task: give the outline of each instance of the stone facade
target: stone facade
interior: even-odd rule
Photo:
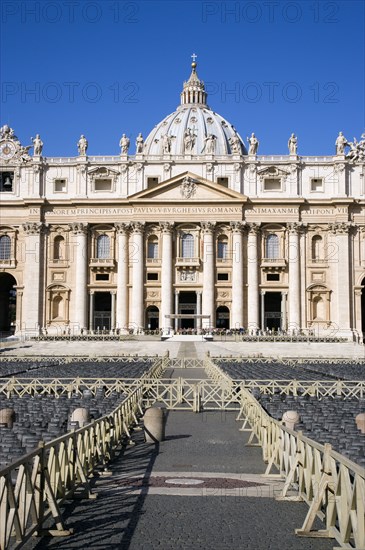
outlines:
[[[1,129],[0,236],[0,331],[8,330],[11,323],[17,332],[37,333],[42,329],[50,333],[95,330],[131,330],[165,328],[244,328],[254,332],[260,329],[302,330],[361,339],[365,328],[365,161],[358,142],[334,147],[334,156],[300,156],[291,150],[287,155],[262,156],[248,153],[242,139],[232,126],[206,106],[206,93],[193,65],[192,76],[184,85],[180,106],[154,129],[145,141],[138,134],[135,154],[129,154],[129,142],[121,141],[121,154],[117,156],[88,157],[86,137],[75,158],[51,158],[42,156],[43,144],[37,134],[32,157],[7,125]],[[11,320],[8,314],[15,297],[14,289],[16,293],[16,307]]]

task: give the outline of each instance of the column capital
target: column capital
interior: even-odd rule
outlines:
[[[201,227],[203,235],[204,234],[208,234],[213,233],[214,230],[216,226],[216,223],[214,222],[210,222],[206,221],[208,222],[201,222]]]
[[[39,235],[45,230],[47,226],[41,222],[29,222],[22,224],[22,228],[26,235]]]
[[[254,235],[255,235],[259,234],[260,230],[260,224],[253,222],[246,225],[246,226],[248,229],[249,234]]]
[[[306,226],[303,223],[299,222],[290,222],[292,223],[287,223],[287,229],[290,235],[297,235],[302,231],[304,230]]]
[[[124,235],[128,234],[128,233],[130,229],[130,224],[126,223],[115,223],[114,226],[118,234],[124,234]]]
[[[172,233],[174,227],[174,223],[166,222],[159,222],[159,226],[161,231],[161,233],[171,234],[171,231]]]
[[[238,221],[231,221],[230,224],[230,229],[233,233],[237,233],[241,234],[243,230],[246,226],[246,222]]]
[[[86,235],[87,233],[88,225],[87,223],[79,222],[74,222],[68,225],[71,231],[74,235],[78,235],[82,234]]]
[[[332,223],[328,224],[328,231],[336,235],[340,235],[349,234],[350,232],[354,227],[354,225],[350,222],[334,222],[336,223]]]
[[[144,232],[145,226],[145,222],[135,221],[130,224],[131,229],[133,233],[138,234],[143,234]]]

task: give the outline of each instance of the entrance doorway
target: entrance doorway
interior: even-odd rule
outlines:
[[[150,330],[155,330],[159,329],[159,309],[155,306],[149,306],[146,310],[146,327]]]
[[[264,296],[264,324],[263,328],[271,330],[277,330],[282,328],[282,319],[281,308],[282,294],[279,292],[266,292]]]
[[[229,319],[230,315],[228,307],[224,306],[221,306],[217,308],[216,313],[216,328],[220,329],[224,329],[228,330],[230,327]]]
[[[107,292],[95,292],[94,300],[94,322],[93,326],[94,330],[102,330],[111,331],[111,294]]]
[[[11,275],[7,273],[0,273],[0,332],[9,333],[14,333],[16,324],[16,291],[13,287],[17,285],[15,278]]]
[[[192,318],[187,318],[179,319],[179,328],[183,330],[190,329],[196,329],[196,320],[193,316],[197,314],[197,296],[195,291],[191,292],[187,291],[181,291],[179,294],[179,303],[178,312],[179,314],[192,315]]]
[[[362,324],[361,322],[363,340],[365,344],[365,277],[364,277],[361,284],[363,288],[362,287],[361,298],[361,316]]]

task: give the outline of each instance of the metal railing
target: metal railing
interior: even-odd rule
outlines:
[[[137,415],[142,414],[142,402],[143,390],[141,386],[133,391],[119,407],[112,412],[84,427],[60,437],[49,443],[41,443],[40,447],[0,471],[0,550],[7,550],[12,544],[14,536],[19,546],[27,541],[34,532],[41,533],[45,521],[52,516],[56,528],[48,530],[51,535],[64,536],[72,533],[65,526],[60,509],[61,504],[67,499],[71,498],[80,487],[84,488],[84,497],[94,498],[86,478],[99,466],[105,467],[125,437],[130,438],[130,427],[138,423]]]
[[[332,449],[330,444],[321,445],[297,432],[285,427],[278,421],[269,416],[247,389],[240,387],[241,409],[236,420],[244,420],[241,431],[251,431],[248,444],[261,445],[263,460],[268,464],[264,475],[268,477],[279,477],[285,479],[284,488],[278,500],[296,500],[305,501],[310,507],[301,528],[296,530],[296,535],[311,537],[326,537],[335,538],[342,548],[365,549],[365,473],[363,468]],[[313,529],[315,518],[320,517],[325,526],[324,530],[317,531]],[[272,467],[278,468],[279,474],[271,474]],[[297,493],[294,497],[287,493],[293,490]]]

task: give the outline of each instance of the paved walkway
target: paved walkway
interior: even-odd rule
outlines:
[[[66,526],[74,528],[74,535],[64,538],[47,538],[27,543],[26,550],[60,549],[95,550],[115,549],[132,550],[233,550],[237,549],[246,550],[328,550],[333,548],[333,540],[297,538],[293,529],[301,527],[308,508],[304,503],[275,501],[275,496],[280,493],[282,482],[262,477],[265,469],[259,448],[245,446],[249,434],[238,431],[241,423],[235,421],[236,414],[231,412],[206,412],[200,413],[169,411],[167,419],[166,440],[156,446],[144,443],[143,431],[133,431],[135,446],[127,447],[110,466],[111,475],[107,477],[94,477],[93,489],[98,495],[97,500],[72,501],[65,510]],[[165,373],[167,377],[199,378],[204,376],[202,369],[171,369]]]
[[[1,355],[17,354],[22,356],[61,355],[114,355],[127,354],[150,355],[161,355],[168,351],[171,357],[182,357],[184,353],[184,345],[194,344],[194,357],[199,359],[203,358],[208,350],[212,356],[257,356],[261,355],[265,357],[334,357],[365,358],[365,346],[354,343],[300,343],[240,342],[230,341],[218,338],[210,342],[206,341],[198,342],[163,342],[156,338],[144,339],[139,336],[136,340],[117,342],[68,342],[47,342],[43,341],[37,342],[30,341],[22,342],[0,342],[0,349]]]

